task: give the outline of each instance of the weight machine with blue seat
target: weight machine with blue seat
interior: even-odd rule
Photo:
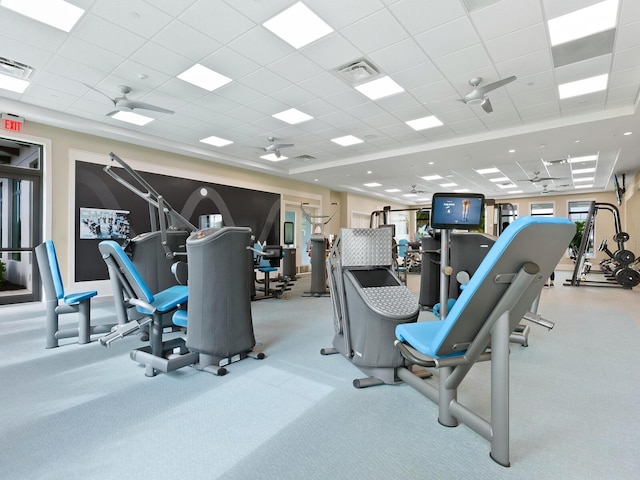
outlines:
[[[46,299],[46,348],[54,348],[59,346],[59,340],[65,338],[78,337],[78,344],[84,344],[89,343],[91,334],[108,333],[113,325],[91,325],[91,299],[97,295],[96,290],[66,294],[60,271],[54,244],[50,239],[36,247],[35,251]],[[60,329],[59,322],[59,315],[69,313],[79,313],[77,327]]]
[[[566,250],[575,232],[575,224],[566,218],[552,217],[522,217],[511,224],[496,241],[449,311],[445,311],[441,321],[400,324],[396,328],[396,346],[409,364],[423,367],[434,375],[428,380],[413,372],[411,367],[397,369],[398,377],[438,405],[439,411],[438,420],[441,425],[455,427],[460,421],[491,442],[491,458],[502,466],[509,466],[509,345],[511,334],[539,295],[545,282]],[[476,362],[491,360],[490,421],[484,418],[459,402],[457,397],[458,387]]]
[[[100,338],[100,343],[104,346],[109,346],[112,342],[144,327],[149,326],[149,345],[131,352],[131,358],[145,364],[145,376],[155,376],[158,371],[167,372],[197,362],[197,354],[169,358],[177,348],[184,354],[184,339],[179,337],[164,341],[163,332],[165,327],[163,317],[186,305],[188,298],[188,287],[184,285],[174,285],[157,293],[153,293],[121,246],[116,241],[108,240],[99,243],[98,248],[107,266],[113,285],[119,285],[113,295],[121,299],[126,309],[135,309],[140,316],[138,319],[130,320],[113,328],[111,333]]]

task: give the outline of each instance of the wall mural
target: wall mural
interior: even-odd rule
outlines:
[[[280,245],[280,212],[281,196],[277,194],[145,172],[138,172],[173,208],[195,226],[199,225],[201,216],[221,214],[224,226],[250,226],[257,241]],[[88,238],[81,222],[86,222],[86,212],[97,209],[128,212],[129,238],[150,231],[151,227],[148,203],[112,178],[103,171],[104,165],[76,161],[75,212],[75,282],[109,279],[107,269],[100,256],[97,246],[101,238]],[[130,177],[122,168],[113,166],[113,170],[129,182]],[[81,217],[81,211],[85,213],[85,217]],[[132,180],[133,186],[139,186]]]

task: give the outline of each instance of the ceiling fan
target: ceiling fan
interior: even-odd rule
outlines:
[[[534,183],[535,183],[554,180],[559,180],[563,178],[561,177],[540,177],[540,172],[538,171],[534,171],[533,173],[533,177],[524,179],[520,179],[517,181],[528,181]]]
[[[517,79],[517,76],[511,76],[482,86],[479,86],[482,81],[482,77],[474,77],[469,80],[469,84],[475,89],[468,93],[461,99],[465,104],[474,106],[476,105],[480,105],[486,113],[491,113],[493,110],[490,100],[487,95],[487,93],[503,86]]]
[[[270,153],[274,153],[278,159],[282,156],[280,150],[286,148],[294,147],[296,144],[276,143],[277,138],[271,136],[266,139],[271,143],[267,147],[262,147],[265,152]]]
[[[417,185],[413,184],[411,190],[407,193],[415,195],[420,194],[429,193],[429,192],[421,190],[417,190],[416,187]]]
[[[124,85],[119,85],[118,90],[121,96],[113,98],[107,94],[85,83],[84,85],[108,98],[112,102],[115,107],[114,111],[107,113],[107,117],[119,112],[131,112],[136,109],[140,109],[170,114],[174,114],[174,111],[143,102],[129,99],[127,96],[132,91],[131,87]]]
[[[547,187],[549,187],[546,183],[545,185],[544,183],[543,188],[540,192],[542,195],[563,191],[561,190],[567,187],[569,187],[572,185],[559,185],[558,187],[562,188],[560,190],[556,189],[551,189]]]

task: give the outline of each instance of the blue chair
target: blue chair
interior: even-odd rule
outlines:
[[[54,245],[50,239],[35,248],[36,257],[45,293],[47,313],[46,324],[46,348],[54,348],[59,346],[59,340],[65,338],[78,337],[78,344],[90,343],[90,334],[108,332],[112,325],[105,325],[91,326],[91,299],[97,295],[97,290],[66,294],[61,275]],[[77,327],[60,329],[59,322],[59,315],[69,313],[79,313]]]
[[[438,386],[427,383],[409,368],[398,369],[397,376],[439,406],[439,424],[452,427],[462,422],[491,442],[491,458],[500,465],[509,466],[509,343],[511,334],[539,295],[545,282],[566,250],[575,232],[575,224],[566,218],[546,217],[521,217],[505,230],[488,253],[444,320],[402,324],[396,327],[396,345],[409,363],[424,367],[438,378]],[[457,398],[457,389],[475,362],[491,360],[491,421],[487,420],[460,403]]]
[[[115,340],[131,333],[146,325],[149,325],[149,345],[132,351],[130,355],[132,359],[146,365],[145,376],[155,376],[158,371],[165,372],[171,371],[196,362],[198,354],[187,354],[175,359],[169,357],[178,348],[182,354],[186,351],[184,338],[175,338],[163,342],[163,316],[171,314],[186,304],[188,299],[188,287],[184,285],[175,285],[156,293],[151,291],[129,257],[117,242],[109,240],[100,242],[98,246],[103,259],[107,265],[112,279],[112,283],[120,286],[122,292],[114,291],[114,296],[122,294],[127,308],[134,308],[140,316],[140,318],[115,327],[110,334],[103,337],[99,340],[104,346],[108,346]]]

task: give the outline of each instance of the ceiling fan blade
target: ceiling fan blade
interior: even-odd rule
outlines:
[[[147,103],[139,101],[128,100],[125,102],[118,102],[117,104],[118,108],[121,105],[133,109],[141,109],[163,113],[171,114],[175,113],[174,111],[160,107]]]
[[[293,144],[274,144],[276,145],[272,145],[277,149],[288,148],[296,146]]]
[[[92,86],[85,83],[82,84],[86,86],[86,87],[98,93],[99,93],[109,99],[114,105],[114,106],[117,104],[115,99],[114,99],[105,93]]]
[[[497,81],[477,88],[474,92],[477,95],[483,95],[487,93],[503,86],[516,80],[518,78],[515,76],[511,76]]]
[[[483,110],[487,113],[492,113],[493,111],[492,105],[490,99],[487,97],[486,96],[481,105]]]

